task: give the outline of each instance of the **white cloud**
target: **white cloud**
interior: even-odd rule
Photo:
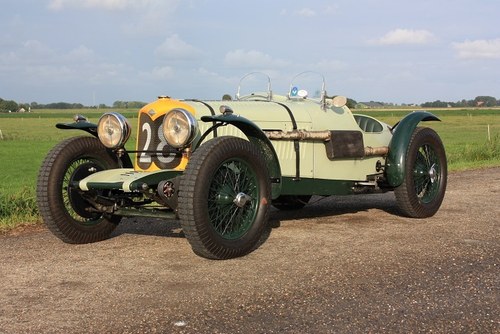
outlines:
[[[68,59],[72,61],[78,60],[82,60],[82,61],[86,60],[90,60],[94,58],[94,51],[90,49],[83,45],[80,45],[80,46],[70,51],[67,55]]]
[[[241,49],[236,49],[238,50],[231,51],[226,54],[224,60],[226,65],[231,67],[238,68],[251,68],[255,69],[272,68],[276,68],[288,66],[290,62],[280,59],[275,59],[269,55],[256,50],[252,50],[248,51]]]
[[[68,7],[77,8],[97,8],[111,10],[120,10],[124,9],[128,7],[134,3],[134,1],[128,0],[51,0],[48,6],[50,9],[57,10],[61,10]]]
[[[326,7],[324,12],[327,14],[337,14],[339,11],[339,6],[335,4],[331,5],[329,5]]]
[[[198,49],[182,40],[177,34],[174,34],[167,38],[166,38],[164,42],[155,49],[155,54],[163,59],[172,60],[180,60],[193,59],[198,57],[202,53]]]
[[[174,69],[172,67],[168,66],[165,66],[161,67],[156,67],[150,72],[140,72],[139,76],[143,79],[150,80],[152,79],[161,81],[164,80],[172,79],[174,77],[175,73]]]
[[[50,0],[48,5],[49,9],[56,10],[61,10],[67,8],[101,9],[108,10],[122,10],[132,8],[139,8],[158,5],[163,4],[167,4],[172,1],[150,0]]]
[[[289,12],[289,10],[287,9],[282,9],[279,14],[282,16],[287,16],[289,15],[307,17],[313,17],[317,15],[316,11],[310,8],[305,7],[300,9]]]
[[[230,85],[232,88],[235,84],[234,83],[240,78],[236,77],[226,77],[221,74],[217,73],[218,72],[211,71],[203,67],[200,67],[195,70],[194,69],[194,74],[199,78],[205,78],[206,84],[208,86],[212,85],[213,81],[218,83],[218,85],[225,86]]]
[[[28,40],[22,44],[22,48],[21,52],[25,57],[35,56],[40,58],[52,56],[54,55],[54,53],[49,47],[37,40]]]
[[[76,11],[81,10],[87,10],[117,13],[117,15],[128,15],[116,25],[121,31],[126,33],[126,35],[135,37],[152,36],[157,36],[162,35],[162,32],[171,30],[170,26],[172,21],[170,18],[182,4],[182,0],[49,0],[48,5],[49,9],[55,11],[72,10]],[[109,27],[110,31],[114,29]]]
[[[197,74],[198,73],[203,76],[215,77],[219,77],[219,74],[215,72],[211,71],[208,70],[208,69],[201,67],[200,66],[197,70]]]
[[[306,17],[312,17],[316,16],[316,13],[313,9],[309,8],[302,8],[302,9],[295,11],[295,15]]]
[[[91,83],[101,83],[112,78],[118,81],[121,76],[125,77],[130,74],[131,69],[124,65],[119,63],[108,63],[100,61],[93,51],[85,46],[81,45],[74,49],[67,51],[56,51],[45,44],[37,40],[29,40],[19,44],[7,53],[0,53],[0,72],[3,76],[8,73],[15,73],[17,78],[22,81],[39,82],[49,84],[57,82],[87,81]]]
[[[372,44],[385,45],[415,44],[427,44],[433,42],[436,38],[432,33],[427,30],[396,29],[391,31],[390,31],[380,38],[370,41]]]
[[[343,70],[347,68],[347,64],[344,62],[337,60],[322,60],[317,63],[311,66],[321,72],[335,72],[341,70]]]
[[[496,39],[488,40],[477,40],[471,41],[467,40],[461,43],[452,43],[453,47],[457,52],[458,58],[465,59],[500,59],[500,38]]]

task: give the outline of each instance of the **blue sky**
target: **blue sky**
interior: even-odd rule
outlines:
[[[102,103],[110,105],[117,100],[153,101],[158,95],[167,95],[177,98],[219,99],[225,92],[234,95],[240,78],[250,71],[261,71],[270,75],[274,93],[285,93],[293,76],[308,69],[325,75],[328,95],[345,95],[358,101],[379,101],[399,103],[419,103],[436,100],[455,101],[488,94],[500,98],[500,0],[335,0],[331,1],[207,0],[3,0],[0,15],[0,97],[26,103],[77,102],[89,105]]]

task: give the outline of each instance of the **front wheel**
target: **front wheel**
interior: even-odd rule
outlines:
[[[106,150],[104,146],[94,137],[81,136],[67,139],[56,146],[50,151],[43,162],[38,175],[37,192],[37,200],[39,211],[43,220],[51,232],[65,242],[70,243],[88,243],[106,239],[120,221],[120,217],[110,216],[95,212],[90,204],[73,185],[92,173],[106,169],[117,168],[118,164],[116,158]]]
[[[254,144],[240,138],[232,137],[219,137],[209,141],[194,152],[181,179],[179,195],[179,216],[183,230],[194,252],[201,256],[212,259],[226,259],[241,256],[251,251],[260,239],[267,222],[270,203],[270,181],[266,163],[258,149]]]
[[[436,132],[429,128],[417,128],[413,133],[406,154],[405,176],[401,185],[395,189],[395,194],[398,205],[402,213],[408,217],[419,218],[424,218],[432,216],[437,212],[441,205],[445,194],[447,182],[447,162],[444,147],[441,140]]]

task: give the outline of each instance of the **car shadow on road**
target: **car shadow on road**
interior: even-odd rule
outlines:
[[[308,205],[299,210],[287,211],[280,211],[274,208],[271,209],[269,220],[269,227],[276,228],[280,226],[283,221],[292,220],[338,216],[362,212],[367,212],[372,209],[380,210],[392,215],[399,215],[393,193],[387,193],[385,194],[355,195],[353,196],[333,196],[325,197],[313,196]],[[113,238],[125,234],[147,235],[164,237],[185,238],[180,222],[177,220],[169,220],[150,218],[124,218],[120,224],[115,230],[111,236]],[[265,241],[271,233],[271,229],[267,229],[260,243]]]
[[[151,218],[124,218],[112,234],[111,237],[112,238],[125,234],[129,234],[146,235],[179,238],[185,238],[182,228],[178,220],[171,220]]]
[[[350,195],[348,196],[331,196],[327,197],[313,196],[307,205],[303,208],[298,210],[282,211],[275,209],[271,212],[270,219],[272,227],[278,227],[282,221],[304,219],[327,217],[339,216],[364,212],[374,209],[382,211],[388,214],[398,216],[400,216],[393,193],[386,193],[384,194]]]

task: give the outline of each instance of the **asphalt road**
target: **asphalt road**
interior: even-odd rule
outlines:
[[[199,258],[192,252],[177,223],[154,220],[125,220],[110,240],[81,246],[64,244],[42,227],[14,232],[0,237],[0,333],[419,333],[500,333],[500,168],[451,173],[444,203],[437,215],[425,220],[406,219],[397,215],[393,194],[336,197],[320,200],[295,213],[272,212],[272,220],[274,227],[257,250],[245,257],[226,261],[212,261]]]

